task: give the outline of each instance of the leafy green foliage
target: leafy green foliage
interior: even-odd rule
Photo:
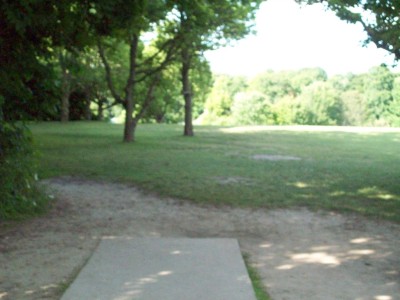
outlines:
[[[272,124],[271,102],[269,98],[265,95],[259,92],[250,92],[237,94],[235,98],[234,102],[232,106],[232,119],[235,124],[251,125],[262,124]]]
[[[240,124],[269,124],[340,125],[373,126],[396,126],[399,122],[398,101],[399,97],[398,88],[398,75],[394,74],[385,66],[380,66],[371,69],[368,73],[340,75],[329,78],[321,68],[292,71],[277,72],[267,71],[247,80],[241,77],[217,76],[211,92],[205,104],[205,114],[199,119],[205,124],[221,125]]]
[[[233,102],[237,94],[247,89],[247,81],[244,77],[224,75],[214,75],[214,83],[210,93],[205,102],[204,107],[205,112],[202,117],[202,121],[205,123],[209,123],[222,125],[231,122],[228,119],[232,113],[232,108]]]
[[[348,90],[342,92],[340,96],[343,104],[343,125],[349,125],[358,126],[368,124],[369,120],[369,113],[368,108],[367,101],[361,92],[354,90]]]
[[[327,75],[325,71],[319,68],[307,68],[297,71],[284,71],[278,72],[268,71],[255,76],[255,77],[250,80],[249,87],[251,90],[255,90],[268,95],[273,103],[286,96],[298,96],[304,88],[316,82],[327,80]]]
[[[34,168],[31,149],[30,139],[26,132],[20,127],[15,125],[14,120],[39,119],[48,119],[52,117],[55,111],[54,106],[57,96],[57,92],[54,73],[50,61],[53,55],[53,50],[56,45],[74,46],[78,47],[87,43],[85,35],[86,31],[83,10],[84,3],[73,1],[37,1],[18,0],[14,1],[0,1],[0,55],[1,59],[0,78],[0,200],[0,218],[11,218],[37,212],[43,208],[44,201],[34,183]]]
[[[4,99],[4,119],[9,120],[26,118],[26,110],[32,115],[43,113],[44,108],[51,108],[52,102],[47,105],[48,99],[53,98],[54,85],[52,68],[45,63],[53,56],[53,49],[55,45],[75,46],[79,47],[87,43],[87,32],[84,21],[84,3],[72,1],[35,1],[18,0],[14,1],[2,1],[0,5],[0,55],[2,62],[0,70],[0,94]],[[29,111],[32,107],[35,111]]]
[[[37,175],[34,171],[32,141],[29,133],[26,128],[9,123],[1,122],[0,125],[0,219],[5,219],[18,218],[40,212],[46,207],[47,201],[44,195],[37,185]]]
[[[320,125],[342,125],[342,104],[335,90],[326,82],[315,82],[315,83],[307,87],[303,92],[299,98],[300,105],[300,109],[297,114],[295,121],[297,124]]]
[[[246,1],[224,0],[216,1],[208,1],[202,0],[198,1],[184,0],[170,0],[169,4],[172,10],[177,14],[174,25],[182,37],[182,47],[186,48],[195,53],[217,48],[230,42],[241,38],[250,33],[252,28],[252,23],[255,18],[255,14],[262,1],[258,0]]]
[[[149,107],[146,112],[143,119],[144,122],[173,123],[179,123],[183,121],[184,117],[184,113],[183,109],[184,105],[181,95],[182,90],[180,81],[179,66],[177,62],[175,62],[170,65],[162,72],[160,81],[155,89],[154,100]],[[193,107],[193,117],[196,118],[204,112],[204,103],[208,95],[211,86],[212,76],[208,62],[196,56],[193,60],[194,68],[191,69],[190,74],[192,81],[193,94],[195,99]]]
[[[398,75],[394,80],[392,94],[393,100],[388,108],[390,123],[396,126],[400,127],[400,78]]]
[[[384,122],[384,126],[387,118],[388,108],[393,99],[392,97],[393,81],[393,75],[386,66],[374,67],[376,68],[371,69],[364,81],[364,87],[367,105],[368,105],[369,114],[372,118],[372,122],[379,124],[379,122]]]

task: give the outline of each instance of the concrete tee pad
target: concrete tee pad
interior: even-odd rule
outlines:
[[[86,265],[60,300],[102,299],[107,300],[128,300],[132,299],[149,300],[163,299],[164,300],[256,300],[255,295],[236,239],[181,239],[159,238],[114,238],[112,239],[103,239]]]

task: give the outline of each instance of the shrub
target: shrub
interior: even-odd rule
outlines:
[[[27,128],[21,125],[0,121],[0,219],[14,219],[42,212],[47,205],[47,200],[42,190],[38,187],[37,180],[37,174],[35,173],[34,154],[32,148],[32,140],[31,135]]]

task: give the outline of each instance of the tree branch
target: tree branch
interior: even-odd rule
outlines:
[[[104,51],[104,49],[99,39],[98,42],[98,49],[100,57],[105,69],[106,75],[106,79],[107,85],[115,101],[115,103],[122,104],[123,104],[124,101],[123,101],[121,96],[117,93],[113,84],[111,70],[111,68],[106,58]]]
[[[142,75],[135,81],[137,82],[141,82],[148,78],[149,77],[160,72],[174,59],[175,51],[174,51],[177,47],[175,41],[176,40],[170,40],[169,43],[164,43],[163,49],[167,48],[165,47],[164,46],[167,44],[169,45],[166,55],[162,62],[158,65],[159,66],[154,68],[150,68],[143,70],[137,71],[137,75],[138,74]],[[161,53],[161,50],[156,53]],[[153,55],[153,59],[155,58]]]
[[[125,88],[125,91],[126,97],[130,98],[129,97],[129,96],[132,92],[133,87],[136,82],[135,77],[136,79],[136,66],[137,52],[139,41],[139,36],[135,34],[131,36],[130,46],[129,65],[129,74]]]
[[[169,47],[169,49],[174,46],[176,39],[176,37],[172,38],[174,39],[170,39],[165,42],[161,47],[159,47],[157,52],[151,56],[145,59],[141,64],[136,67],[138,67],[142,65],[147,65],[151,64],[154,59],[167,48]],[[143,71],[138,71],[138,73],[141,73]]]
[[[146,97],[140,110],[134,119],[137,121],[141,119],[146,111],[147,109],[153,101],[154,99],[154,91],[161,79],[161,74],[157,74],[154,78],[149,87],[147,91]]]

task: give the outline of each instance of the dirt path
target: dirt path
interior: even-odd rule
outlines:
[[[170,199],[161,199],[143,194],[136,189],[128,186],[68,178],[60,178],[44,182],[54,191],[58,199],[54,208],[48,215],[13,226],[0,225],[0,299],[59,299],[62,289],[90,256],[102,236],[162,237],[230,237],[239,239],[242,250],[250,255],[251,261],[258,269],[273,300],[294,299],[319,299],[363,300],[367,299],[388,300],[400,299],[400,226],[385,222],[373,222],[364,218],[324,213],[315,213],[305,210],[277,210],[269,211],[242,209],[203,207]]]

